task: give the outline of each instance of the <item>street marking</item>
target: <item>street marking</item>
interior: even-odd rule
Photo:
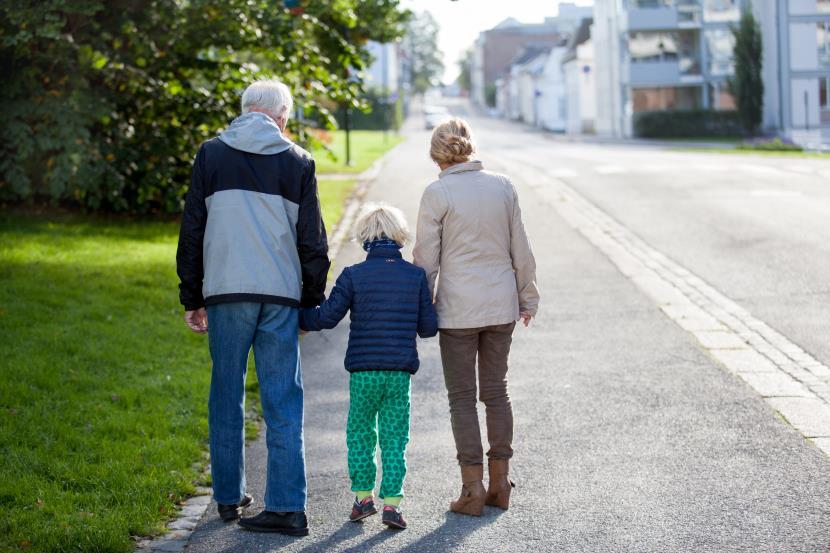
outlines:
[[[737,164],[736,168],[752,174],[768,176],[775,175],[779,176],[781,175],[785,175],[786,173],[777,168],[759,164]]]
[[[830,456],[830,368],[722,294],[702,279],[649,245],[624,226],[561,181],[551,180],[527,179],[528,184],[553,206],[569,225],[581,233],[616,265],[618,269],[654,301],[669,318],[696,338],[714,359],[743,380],[758,393],[795,428]]]
[[[697,164],[690,167],[692,169],[696,169],[700,171],[709,172],[721,172],[726,171],[730,168],[726,165],[716,164]]]
[[[671,166],[663,164],[644,164],[639,168],[643,171],[649,173],[665,173],[669,172],[672,168]]]
[[[806,165],[788,165],[784,167],[788,171],[807,174],[813,173],[813,167]]]
[[[799,197],[804,195],[801,191],[793,190],[778,190],[772,189],[770,190],[758,189],[756,190],[751,190],[749,194],[753,196],[764,197]]]
[[[603,166],[598,166],[594,169],[600,174],[607,175],[616,174],[620,174],[624,173],[628,170],[622,166],[612,165],[605,165]]]
[[[572,169],[564,168],[555,168],[550,171],[550,175],[560,178],[570,178],[577,177],[578,173]]]

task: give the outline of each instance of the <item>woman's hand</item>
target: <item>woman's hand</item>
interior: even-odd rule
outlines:
[[[521,312],[520,313],[520,320],[526,328],[527,327],[528,327],[532,318],[532,316],[529,312],[523,311]]]

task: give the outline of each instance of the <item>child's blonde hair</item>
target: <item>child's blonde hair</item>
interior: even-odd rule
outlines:
[[[405,216],[400,209],[384,203],[370,203],[364,207],[356,224],[355,239],[361,243],[369,242],[380,239],[391,239],[403,247],[411,238],[409,228]]]

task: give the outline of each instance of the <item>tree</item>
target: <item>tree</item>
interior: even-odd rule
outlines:
[[[731,92],[735,96],[739,117],[744,128],[751,135],[756,134],[762,121],[764,86],[762,78],[762,38],[760,28],[752,12],[752,5],[748,3],[743,11],[738,27],[731,30],[735,39],[734,56],[735,74],[730,83]]]
[[[0,93],[3,110],[0,122],[0,201],[45,200],[100,210],[178,212],[189,181],[190,165],[199,143],[217,134],[238,112],[239,95],[247,84],[262,77],[278,77],[290,86],[303,113],[325,126],[336,124],[326,101],[362,106],[363,84],[348,78],[349,69],[360,71],[370,60],[364,45],[367,40],[390,41],[402,37],[408,13],[398,7],[398,0],[302,0],[290,10],[271,0],[20,0],[0,3],[0,70],[6,79]],[[295,134],[302,123],[296,118],[289,123]]]
[[[410,19],[407,27],[404,47],[409,59],[410,79],[415,93],[422,93],[436,84],[444,69],[444,65],[442,59],[443,55],[438,48],[437,41],[439,26],[434,17],[428,12],[421,12]]]
[[[473,57],[473,49],[467,49],[457,63],[459,68],[458,85],[463,90],[469,92],[471,87],[471,76]]]

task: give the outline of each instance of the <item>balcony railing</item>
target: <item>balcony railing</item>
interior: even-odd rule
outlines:
[[[698,0],[628,0],[625,16],[625,25],[628,30],[657,30],[696,27],[700,26],[702,9]]]
[[[688,58],[633,62],[628,63],[629,75],[629,86],[668,86],[697,81],[701,79],[700,64]]]

